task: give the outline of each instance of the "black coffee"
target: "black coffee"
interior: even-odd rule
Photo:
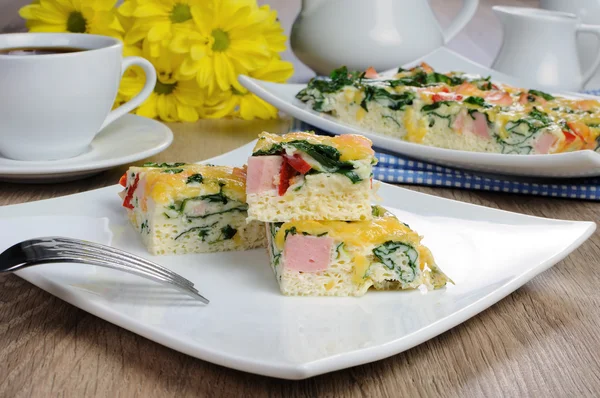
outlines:
[[[12,48],[0,49],[0,55],[43,55],[57,54],[72,53],[77,52],[86,51],[86,49],[70,47],[23,47],[21,48]]]

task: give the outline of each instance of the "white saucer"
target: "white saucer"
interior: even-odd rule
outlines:
[[[48,161],[21,161],[0,157],[0,181],[40,183],[74,180],[92,175],[113,167],[137,161],[156,154],[166,149],[173,142],[173,134],[167,126],[154,120],[129,114],[120,118],[98,134],[91,144],[87,152],[79,156],[67,159]]]

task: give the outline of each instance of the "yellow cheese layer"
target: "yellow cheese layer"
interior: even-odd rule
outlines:
[[[187,198],[198,196],[202,191],[202,195],[218,193],[223,189],[223,194],[234,200],[245,202],[245,189],[246,173],[245,169],[234,168],[222,166],[213,166],[190,164],[174,167],[169,169],[184,169],[180,173],[172,174],[164,172],[170,168],[136,167],[132,167],[129,172],[142,173],[146,181],[145,191],[147,196],[160,204],[166,204]],[[202,174],[203,181],[201,185],[195,183],[187,184],[188,177],[196,174]]]
[[[283,224],[275,237],[275,243],[280,251],[284,248],[286,232],[295,227],[297,233],[305,233],[315,236],[326,234],[337,242],[343,242],[350,253],[354,266],[353,281],[357,284],[361,283],[370,263],[363,251],[364,246],[378,246],[389,241],[396,241],[409,244],[418,249],[420,244],[420,236],[387,211],[383,216],[375,218],[371,221],[357,221],[353,222],[337,221],[315,221],[309,220],[288,222]]]
[[[331,146],[337,149],[341,153],[340,161],[371,159],[374,155],[374,151],[371,147],[372,143],[368,138],[358,135],[347,134],[333,137],[319,136],[311,132],[295,132],[286,134],[281,136],[264,132],[259,135],[259,139],[253,151],[266,150],[270,149],[273,145],[298,140],[303,140],[313,144],[319,144]]]
[[[408,141],[418,143],[422,143],[423,140],[428,131],[427,126],[423,118],[419,119],[415,118],[415,112],[413,108],[407,107],[405,111],[404,118],[404,123],[407,133],[405,139]]]

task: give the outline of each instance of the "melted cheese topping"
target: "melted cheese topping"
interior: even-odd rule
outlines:
[[[407,132],[405,139],[410,142],[421,143],[428,131],[427,126],[423,118],[419,119],[415,118],[415,112],[413,108],[407,107],[405,111],[404,118],[404,124],[406,128]]]
[[[213,166],[189,164],[170,168],[140,167],[133,167],[128,171],[142,174],[146,181],[145,191],[147,196],[152,198],[156,203],[165,204],[187,198],[198,196],[202,190],[203,194],[219,193],[222,185],[223,193],[230,198],[245,203],[245,189],[246,173],[245,169],[234,168],[222,166]],[[187,184],[187,178],[195,174],[201,174],[203,178],[202,189],[197,183]],[[170,169],[183,169],[181,173],[172,174],[163,172]]]
[[[368,159],[374,157],[374,152],[371,147],[372,143],[368,138],[358,135],[347,134],[333,137],[318,136],[310,132],[295,132],[286,134],[281,136],[264,132],[260,136],[253,152],[260,150],[269,150],[273,145],[298,140],[303,140],[313,144],[319,144],[331,146],[337,149],[341,155],[340,160],[344,161]]]
[[[354,266],[353,282],[357,284],[363,283],[363,277],[369,266],[370,262],[361,248],[368,246],[378,246],[389,241],[398,241],[409,244],[418,249],[420,245],[420,236],[400,221],[390,213],[386,213],[382,216],[375,218],[371,221],[357,221],[353,222],[337,221],[294,221],[283,223],[275,237],[275,245],[281,252],[284,248],[286,232],[295,227],[297,232],[317,236],[325,233],[337,242],[344,242],[351,255]]]

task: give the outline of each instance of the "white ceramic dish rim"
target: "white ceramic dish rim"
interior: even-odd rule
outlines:
[[[39,273],[25,271],[17,273],[22,278],[58,297],[90,313],[151,340],[176,350],[216,364],[239,370],[268,376],[291,379],[303,379],[324,373],[383,359],[402,352],[426,341],[450,329],[476,315],[516,290],[537,275],[563,259],[592,235],[597,225],[592,222],[553,220],[576,224],[586,225],[586,230],[563,251],[541,263],[536,267],[510,280],[473,303],[410,334],[378,346],[357,350],[301,364],[288,365],[274,364],[256,359],[250,359],[222,353],[208,348],[201,348],[188,343],[183,339],[173,338],[173,333],[169,333],[160,328],[144,324],[108,307],[86,299],[86,293],[58,284]],[[519,214],[443,198],[435,199],[460,206],[475,207],[529,219],[548,220],[544,218]],[[112,186],[69,196],[69,198],[76,197],[93,196],[95,191],[106,190],[114,190],[116,195],[121,186]],[[214,163],[230,155],[225,154],[203,161]],[[430,197],[431,195],[410,191],[413,196]],[[238,149],[251,149],[255,143],[251,143]],[[64,197],[35,202],[38,203],[64,199]],[[406,190],[396,186],[391,186],[395,189]]]
[[[127,114],[118,119],[114,122],[122,121],[130,123],[138,123],[142,121],[153,125],[157,134],[162,134],[164,138],[161,140],[160,144],[129,155],[94,161],[78,162],[78,157],[53,161],[19,161],[6,158],[0,156],[0,158],[10,161],[15,166],[9,166],[0,164],[0,175],[7,176],[22,176],[34,174],[47,175],[66,174],[96,170],[102,170],[129,163],[152,156],[163,151],[172,144],[174,137],[172,132],[166,125],[155,120],[132,114]]]

